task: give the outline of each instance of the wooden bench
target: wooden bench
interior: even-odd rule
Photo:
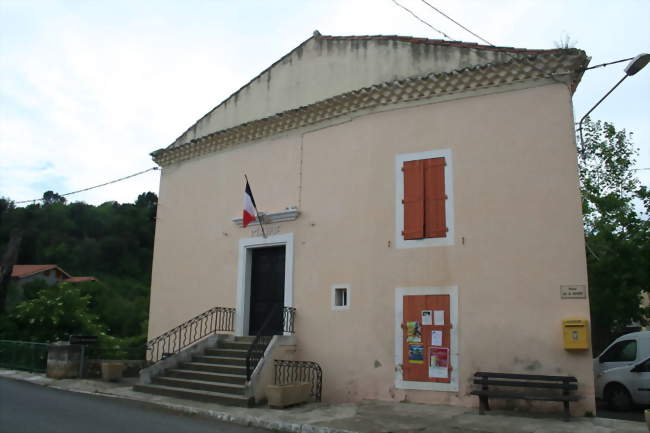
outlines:
[[[499,373],[487,372],[475,372],[473,383],[481,388],[470,393],[479,397],[479,412],[482,416],[486,410],[490,410],[489,403],[489,398],[535,400],[546,401],[555,401],[562,402],[564,406],[564,420],[569,422],[570,416],[569,405],[570,401],[576,401],[580,398],[570,392],[577,390],[577,379],[572,376],[553,376]],[[554,390],[561,391],[561,393],[552,391]]]

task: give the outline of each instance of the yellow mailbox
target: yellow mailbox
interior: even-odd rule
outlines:
[[[568,350],[585,350],[589,348],[588,321],[583,319],[568,319],[563,321],[564,348]]]

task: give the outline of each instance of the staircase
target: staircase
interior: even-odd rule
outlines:
[[[203,354],[192,356],[191,362],[182,362],[175,368],[166,369],[163,374],[152,378],[150,384],[134,384],[134,390],[148,393],[193,400],[238,406],[249,407],[253,405],[255,399],[246,396],[246,358],[247,352],[255,337],[233,337],[228,340],[221,340],[216,347],[206,348]]]

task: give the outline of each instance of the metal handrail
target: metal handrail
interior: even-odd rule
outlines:
[[[311,385],[311,395],[317,401],[321,401],[322,395],[322,383],[323,375],[321,366],[318,363],[311,361],[276,360],[274,360],[274,385],[284,385],[301,382],[309,382]]]
[[[266,348],[274,335],[264,335],[267,331],[272,318],[276,313],[280,305],[276,304],[272,308],[256,335],[254,340],[247,351],[246,362],[246,372],[247,380],[250,380],[253,371],[255,367],[263,357]]]
[[[234,326],[235,308],[225,307],[214,307],[186,321],[172,329],[150,340],[146,344],[146,348],[147,360],[154,363],[174,354],[200,340],[219,331],[234,331]]]
[[[268,329],[272,319],[278,312],[278,308],[282,307],[282,329],[283,333],[294,334],[294,321],[296,308],[292,307],[286,307],[278,304],[274,305],[257,333],[253,342],[249,347],[246,358],[246,371],[247,379],[249,381],[255,368],[264,357],[264,353],[266,348],[273,338],[273,335],[266,335],[270,330]]]

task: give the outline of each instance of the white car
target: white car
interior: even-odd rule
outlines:
[[[650,331],[644,331],[624,335],[618,338],[603,351],[601,355],[594,359],[594,368],[596,397],[607,401],[612,408],[618,410],[628,410],[635,404],[642,405],[650,405]]]

